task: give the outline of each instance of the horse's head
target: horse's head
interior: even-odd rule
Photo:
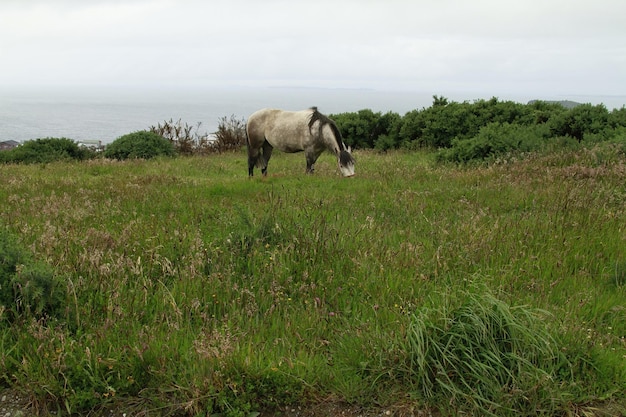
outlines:
[[[317,107],[312,107],[309,111],[311,112],[308,124],[309,130],[317,140],[321,140],[329,151],[333,152],[337,155],[339,168],[343,177],[350,177],[355,175],[355,168],[354,170],[355,161],[351,153],[351,148],[346,146],[342,140],[341,133],[335,122],[318,111]],[[318,131],[314,134],[312,129],[318,122]]]
[[[355,175],[355,160],[351,153],[351,148],[349,147],[346,148],[344,144],[344,149],[339,152],[338,159],[339,168],[342,176],[346,177],[350,177]]]

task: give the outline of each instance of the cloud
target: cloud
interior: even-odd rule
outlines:
[[[440,0],[405,1],[401,0],[320,0],[316,1],[252,0],[205,1],[193,0],[112,0],[80,1],[4,0],[0,5],[0,48],[5,64],[0,69],[0,83],[95,84],[274,85],[284,83],[296,85],[409,89],[466,89],[512,91],[533,88],[567,92],[624,93],[626,82],[626,50],[622,41],[626,34],[622,19],[626,12],[626,3],[621,0],[598,0],[592,3],[575,0],[530,0],[523,2]]]

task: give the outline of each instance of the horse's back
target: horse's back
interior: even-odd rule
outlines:
[[[308,131],[308,121],[312,110],[294,111],[287,111],[269,108],[265,108],[257,111],[248,118],[247,127],[248,139],[250,144],[260,146],[266,140],[273,146],[284,152],[295,152],[303,150],[303,141],[306,140],[306,134]]]
[[[265,141],[265,128],[270,118],[278,110],[266,108],[254,112],[248,119],[246,126],[249,146],[259,146]]]
[[[271,129],[277,125],[306,125],[308,118],[311,114],[311,110],[293,111],[288,111],[271,108],[264,108],[253,113],[248,119],[247,126],[255,129],[262,128],[267,128]]]

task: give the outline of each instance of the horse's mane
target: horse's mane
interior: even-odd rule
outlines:
[[[321,138],[323,126],[328,125],[334,133],[340,152],[346,150],[345,146],[343,142],[341,134],[335,122],[326,116],[319,112],[316,106],[313,106],[309,109],[313,111],[312,112],[308,125],[310,131],[315,123],[315,122],[319,121],[319,135]]]

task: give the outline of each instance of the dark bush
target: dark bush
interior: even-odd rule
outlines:
[[[8,151],[0,152],[0,162],[9,163],[48,163],[56,161],[71,160],[84,160],[92,158],[96,155],[94,151],[87,148],[81,147],[73,140],[65,138],[41,138],[28,141],[17,147]]]
[[[454,139],[450,148],[440,150],[437,155],[438,161],[459,162],[468,162],[472,160],[482,160],[513,152],[527,152],[539,150],[545,145],[549,129],[543,125],[537,125],[525,126],[506,123],[491,123],[482,128],[476,136],[466,139]]]
[[[178,120],[177,122],[169,121],[165,121],[161,124],[150,127],[149,131],[169,140],[180,154],[187,155],[201,155],[241,149],[246,146],[246,138],[245,121],[237,118],[233,115],[229,117],[223,117],[219,119],[218,130],[211,135],[209,133],[200,131],[200,123],[194,126],[189,125]]]
[[[551,121],[551,131],[554,136],[568,136],[576,139],[580,142],[584,139],[585,135],[592,134],[597,134],[601,132],[609,126],[609,113],[604,105],[581,104],[566,112],[561,113]],[[615,116],[616,124],[619,124],[619,117]]]
[[[24,314],[31,314],[37,317],[58,317],[63,311],[63,302],[66,298],[66,289],[50,267],[42,263],[33,261],[30,254],[25,251],[5,229],[0,228],[0,322],[5,316],[11,320]]]
[[[218,130],[214,133],[215,137],[215,141],[212,143],[212,147],[215,152],[222,152],[241,149],[242,147],[246,146],[246,125],[244,120],[236,118],[233,114],[230,118],[224,117],[220,118],[218,125]]]
[[[614,109],[609,115],[609,127],[614,128],[626,127],[626,107],[622,107],[619,109]]]
[[[381,151],[386,151],[392,149],[398,148],[398,142],[396,141],[394,136],[390,135],[380,135],[376,140],[374,144],[374,149]]]
[[[451,146],[454,140],[471,138],[478,134],[481,128],[491,123],[505,123],[523,125],[533,124],[536,118],[534,110],[529,106],[509,101],[500,101],[495,97],[489,100],[478,100],[473,103],[465,102],[461,103],[448,101],[446,98],[434,96],[433,106],[422,110],[414,110],[408,113],[403,117],[398,130],[398,142],[409,148],[425,147],[434,148],[447,148]]]
[[[559,115],[568,111],[568,109],[558,102],[549,102],[538,100],[532,100],[527,106],[534,117],[533,124],[543,124],[548,123]]]
[[[396,113],[392,112],[388,112],[384,114],[367,109],[364,109],[357,112],[343,113],[330,116],[336,123],[339,128],[346,145],[357,148],[371,148],[376,147],[380,149],[388,149],[398,147],[394,136],[389,135],[393,127],[402,118]],[[376,146],[376,141],[382,140],[380,145]]]
[[[180,119],[175,122],[171,119],[155,126],[150,127],[149,131],[167,139],[174,145],[178,153],[184,155],[202,154],[210,152],[213,145],[213,141],[207,132],[200,132],[201,123],[198,123],[194,126],[182,122]]]
[[[108,158],[121,160],[130,159],[148,159],[160,156],[175,156],[175,150],[174,145],[167,139],[155,133],[147,131],[138,131],[120,137],[106,147],[104,155]]]

